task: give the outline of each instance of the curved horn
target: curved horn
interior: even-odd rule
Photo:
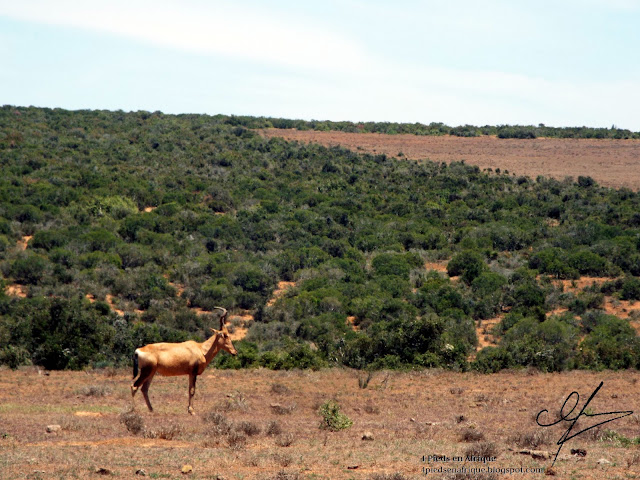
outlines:
[[[214,307],[214,309],[218,309],[223,311],[222,315],[220,318],[220,329],[222,329],[226,322],[227,311],[225,308],[221,307]]]

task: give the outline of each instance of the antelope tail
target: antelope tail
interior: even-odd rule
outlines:
[[[135,379],[138,375],[138,353],[137,350],[134,354],[133,359],[133,378]]]

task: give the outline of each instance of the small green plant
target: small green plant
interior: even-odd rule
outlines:
[[[340,407],[334,400],[329,400],[321,405],[319,409],[319,414],[323,417],[319,427],[322,429],[326,429],[332,431],[336,431],[348,428],[353,424],[352,420],[350,419],[344,414],[340,412]]]
[[[613,430],[606,430],[601,437],[601,441],[617,442],[623,447],[628,447],[633,444],[637,444],[637,441],[640,440],[640,437],[633,439],[628,438],[628,437]]]

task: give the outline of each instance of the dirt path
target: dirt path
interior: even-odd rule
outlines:
[[[442,162],[461,161],[484,168],[500,169],[534,178],[541,175],[562,179],[566,177],[591,176],[601,185],[618,188],[625,187],[635,190],[640,189],[640,140],[555,139],[541,138],[531,140],[503,139],[488,136],[469,138],[446,136],[391,135],[371,133],[359,133],[300,131],[289,129],[266,129],[259,132],[267,138],[278,137],[303,142],[316,142],[326,146],[339,145],[357,151],[398,156],[402,152],[404,158],[420,160],[425,159]]]

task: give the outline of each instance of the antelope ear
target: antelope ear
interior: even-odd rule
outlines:
[[[215,328],[210,328],[210,329],[213,333],[217,335],[218,333],[219,335],[220,331],[213,329]]]

